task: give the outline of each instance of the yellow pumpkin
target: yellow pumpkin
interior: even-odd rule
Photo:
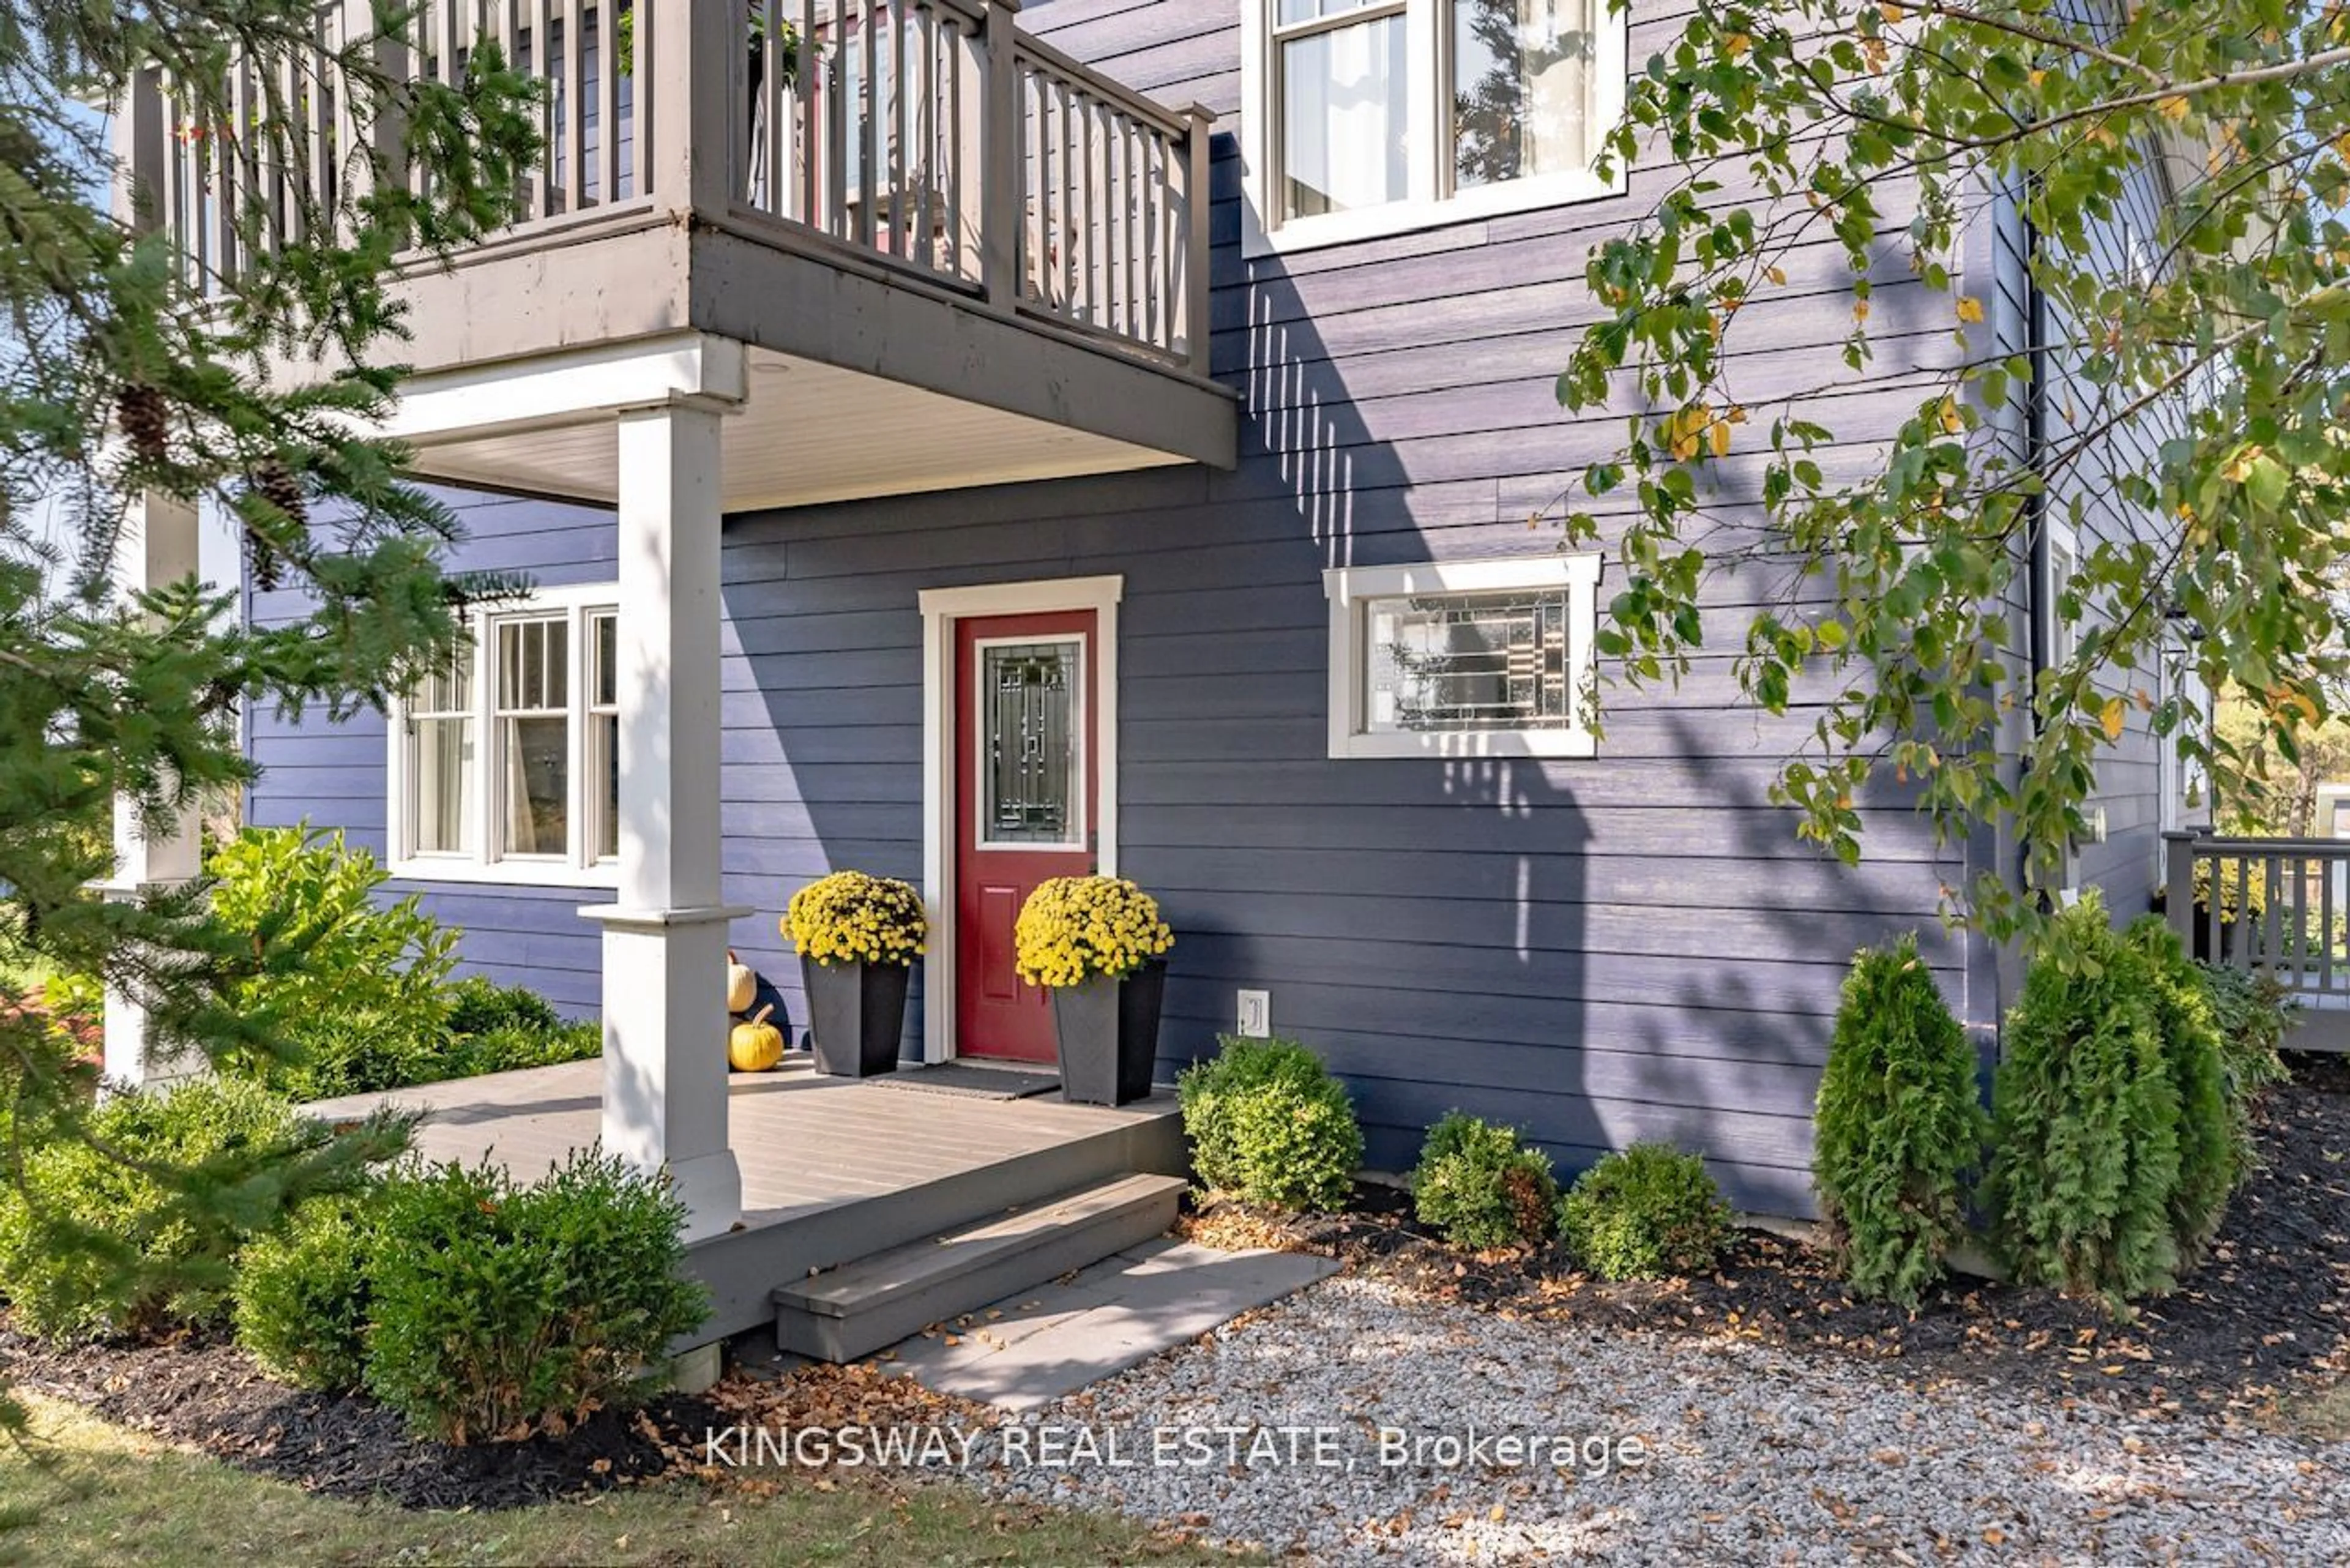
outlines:
[[[730,1013],[740,1014],[748,1012],[755,999],[757,987],[757,976],[754,971],[737,961],[731,950],[728,954],[727,1010]]]
[[[730,1064],[735,1071],[762,1072],[771,1070],[778,1064],[784,1053],[785,1045],[782,1031],[766,1021],[774,1008],[763,1008],[753,1019],[733,1026],[730,1033],[728,1053]]]

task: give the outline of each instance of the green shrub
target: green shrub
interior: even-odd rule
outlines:
[[[199,1078],[169,1089],[111,1095],[89,1114],[87,1139],[52,1127],[23,1140],[21,1181],[0,1184],[0,1293],[13,1303],[19,1325],[48,1338],[91,1338],[169,1320],[199,1324],[217,1321],[227,1309],[232,1261],[245,1240],[276,1223],[299,1196],[308,1153],[324,1154],[332,1136],[325,1125],[297,1117],[285,1099],[247,1080]]]
[[[2199,1263],[2218,1231],[2236,1178],[2237,1149],[2227,1097],[2222,1052],[2209,984],[2162,916],[2149,914],[2131,923],[2124,936],[2145,960],[2150,982],[2148,997],[2178,1105],[2178,1171],[2169,1203],[2172,1231],[2182,1268]]]
[[[451,998],[444,983],[453,962],[454,933],[442,929],[411,897],[384,904],[376,895],[389,875],[366,850],[347,848],[340,836],[303,827],[247,828],[209,857],[213,908],[224,923],[252,946],[256,971],[237,982],[230,1002],[262,1034],[283,1044],[285,1055],[244,1053],[228,1064],[300,1100],[372,1091],[410,1082],[416,1064],[435,1054],[446,1034]]]
[[[381,1196],[372,1262],[367,1386],[423,1433],[459,1442],[506,1436],[543,1424],[562,1424],[640,1391],[641,1368],[658,1361],[670,1339],[698,1325],[708,1312],[706,1293],[681,1276],[682,1208],[665,1182],[636,1173],[619,1161],[581,1152],[537,1183],[521,1187],[497,1167],[447,1165],[387,1184]]]
[[[1701,1272],[1712,1267],[1730,1236],[1731,1212],[1700,1158],[1659,1143],[1639,1143],[1608,1155],[1583,1173],[1560,1204],[1560,1225],[1566,1242],[1584,1265],[1603,1279],[1618,1280]]]
[[[256,1239],[244,1249],[236,1268],[234,1321],[237,1341],[275,1377],[302,1386],[337,1393],[358,1388],[363,1380],[370,1300],[367,1263],[377,1243],[369,1232],[374,1202],[371,1196],[327,1199],[304,1206],[283,1231]]]
[[[435,1076],[442,1078],[464,1077],[553,1064],[598,1056],[602,1051],[603,1033],[601,1023],[558,1022],[549,1028],[509,1024],[473,1036],[452,1037],[446,1056],[438,1064]]]
[[[1255,1201],[1292,1208],[1334,1210],[1344,1205],[1363,1155],[1363,1137],[1347,1091],[1309,1048],[1290,1040],[1222,1036],[1218,1056],[1188,1068],[1179,1076],[1178,1092],[1186,1131],[1193,1140],[1195,1169],[1203,1184]]]
[[[2149,961],[2111,929],[2100,898],[2094,893],[2052,918],[2030,966],[2020,1002],[2008,1017],[2003,1055],[1994,1083],[1992,1152],[1984,1187],[1995,1249],[2019,1280],[2104,1298],[2110,1305],[2168,1286],[2175,1277],[2177,1249],[2170,1226],[2170,1203],[2178,1181],[2179,1106],[2155,1013]]]
[[[2235,1179],[2240,1183],[2259,1166],[2252,1124],[2252,1106],[2262,1091],[2289,1076],[2280,1053],[2291,1027],[2293,1002],[2287,989],[2269,974],[2241,971],[2226,965],[2199,963],[2211,1001],[2220,1045],[2223,1090],[2227,1106]]]
[[[1430,1128],[1411,1179],[1416,1216],[1453,1245],[1482,1250],[1540,1242],[1549,1234],[1558,1189],[1548,1156],[1522,1143],[1515,1128],[1493,1125],[1455,1110]]]
[[[542,1034],[562,1028],[564,1022],[549,1002],[526,987],[502,985],[482,975],[465,977],[449,989],[447,1028],[452,1036],[481,1036],[506,1030]]]
[[[1941,1275],[1950,1250],[1966,1235],[1967,1178],[1979,1167],[1989,1122],[1977,1087],[1975,1054],[1909,935],[1891,947],[1860,951],[1846,981],[1817,1100],[1814,1176],[1822,1207],[1856,1292],[1914,1306],[1923,1290]]]

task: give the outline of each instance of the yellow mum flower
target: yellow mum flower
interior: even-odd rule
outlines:
[[[810,883],[793,895],[779,928],[795,950],[820,963],[856,962],[910,964],[924,951],[928,926],[920,894],[910,883],[855,871],[838,871]]]
[[[1129,880],[1097,877],[1052,878],[1040,885],[1024,903],[1015,924],[1016,968],[1024,980],[1048,989],[1073,986],[1097,976],[1121,978],[1170,950],[1173,939],[1152,898]]]

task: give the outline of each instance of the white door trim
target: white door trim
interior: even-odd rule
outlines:
[[[1118,608],[1123,594],[1123,576],[1110,575],[921,590],[918,597],[923,623],[923,894],[931,924],[923,961],[924,1061],[943,1062],[955,1055],[955,784],[957,689],[955,622],[983,617],[1090,611],[1096,616],[1095,692],[1097,742],[1096,857],[1101,874],[1118,874]]]

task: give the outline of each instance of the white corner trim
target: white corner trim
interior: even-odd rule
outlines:
[[[446,438],[576,421],[623,410],[690,400],[737,406],[748,398],[745,346],[733,339],[691,333],[648,340],[602,345],[521,360],[489,364],[419,376],[403,382],[397,407],[374,432],[384,438],[421,444]]]
[[[1596,755],[1596,740],[1583,714],[1596,691],[1596,600],[1603,559],[1597,553],[1543,555],[1473,561],[1435,561],[1388,566],[1333,568],[1323,574],[1329,611],[1327,691],[1328,755],[1335,759],[1417,757],[1455,758],[1586,757]],[[1567,632],[1575,696],[1574,721],[1565,729],[1427,732],[1371,732],[1362,710],[1367,606],[1375,599],[1424,594],[1552,587],[1568,588]]]
[[[1378,206],[1273,223],[1277,79],[1271,63],[1271,0],[1242,0],[1242,85],[1239,141],[1243,165],[1242,248],[1246,260],[1581,202],[1620,194],[1629,188],[1626,169],[1603,177],[1594,166],[1440,193],[1438,185],[1444,151],[1438,140],[1445,95],[1438,79],[1450,53],[1436,0],[1410,0],[1407,19],[1409,122],[1415,128],[1405,199]],[[1629,21],[1607,0],[1592,0],[1596,29],[1590,121],[1603,137],[1623,118],[1626,104]]]
[[[956,621],[981,617],[1091,611],[1096,615],[1097,865],[1103,875],[1117,875],[1118,846],[1118,607],[1124,593],[1122,575],[1013,582],[921,590],[917,597],[922,621],[923,720],[923,895],[931,927],[922,960],[924,1037],[925,1062],[950,1061],[955,1053],[955,807]]]

